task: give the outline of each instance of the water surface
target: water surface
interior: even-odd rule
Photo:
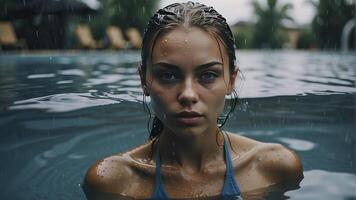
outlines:
[[[137,69],[141,56],[136,50],[125,52],[99,52],[32,54],[27,55],[15,54],[0,54],[0,154],[1,158],[0,171],[0,195],[5,199],[85,199],[80,186],[87,168],[98,159],[126,150],[147,141],[148,135],[146,127],[148,116],[144,111],[141,103],[142,95]],[[238,63],[242,73],[236,85],[240,100],[239,105],[224,129],[265,142],[278,142],[294,150],[302,159],[305,177],[298,189],[281,193],[283,198],[298,199],[355,199],[356,178],[355,111],[355,74],[356,58],[354,53],[287,51],[237,51]],[[272,192],[266,199],[276,199]]]

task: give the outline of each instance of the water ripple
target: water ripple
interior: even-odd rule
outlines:
[[[356,189],[356,175],[354,174],[331,172],[320,170],[311,170],[303,173],[305,177],[301,183],[301,187],[299,190],[286,192],[286,195],[290,197],[294,200],[317,199],[329,200],[340,199],[356,199],[355,187]]]
[[[118,74],[104,74],[97,78],[91,78],[86,81],[88,82],[83,85],[88,86],[90,86],[103,84],[107,84],[114,83],[126,78],[122,75]]]
[[[304,140],[292,138],[288,138],[280,137],[278,138],[277,139],[283,143],[287,144],[289,148],[299,151],[309,151],[315,148],[316,144],[312,142]]]
[[[67,112],[90,107],[106,105],[111,104],[115,104],[120,103],[120,99],[115,100],[107,98],[96,98],[92,94],[88,93],[66,93],[64,94],[58,94],[41,97],[33,98],[25,100],[19,101],[15,101],[13,105],[8,108],[9,110],[32,109],[43,109],[49,112]]]
[[[47,78],[51,78],[55,77],[55,74],[50,73],[48,74],[32,74],[27,76],[28,79],[34,79]]]
[[[77,69],[69,69],[65,70],[62,70],[58,71],[59,74],[64,75],[81,76],[85,76],[86,74],[83,70]]]

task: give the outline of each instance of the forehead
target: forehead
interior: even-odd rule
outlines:
[[[223,62],[223,60],[227,55],[221,42],[215,37],[213,35],[202,29],[197,27],[192,27],[188,28],[182,27],[178,27],[158,37],[153,47],[152,58],[152,63],[159,62],[175,62],[182,63],[182,66],[188,62],[193,63],[204,63],[208,62],[212,60]]]

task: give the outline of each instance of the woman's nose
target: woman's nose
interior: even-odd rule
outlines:
[[[188,104],[188,106],[196,103],[198,99],[197,93],[195,88],[194,87],[194,81],[190,79],[186,79],[182,85],[181,90],[178,96],[178,100],[182,105],[187,106]]]

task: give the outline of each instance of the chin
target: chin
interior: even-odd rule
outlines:
[[[175,128],[172,132],[179,137],[183,137],[186,138],[191,137],[195,137],[203,135],[206,133],[207,133],[207,127],[197,126],[181,126],[176,128]]]

